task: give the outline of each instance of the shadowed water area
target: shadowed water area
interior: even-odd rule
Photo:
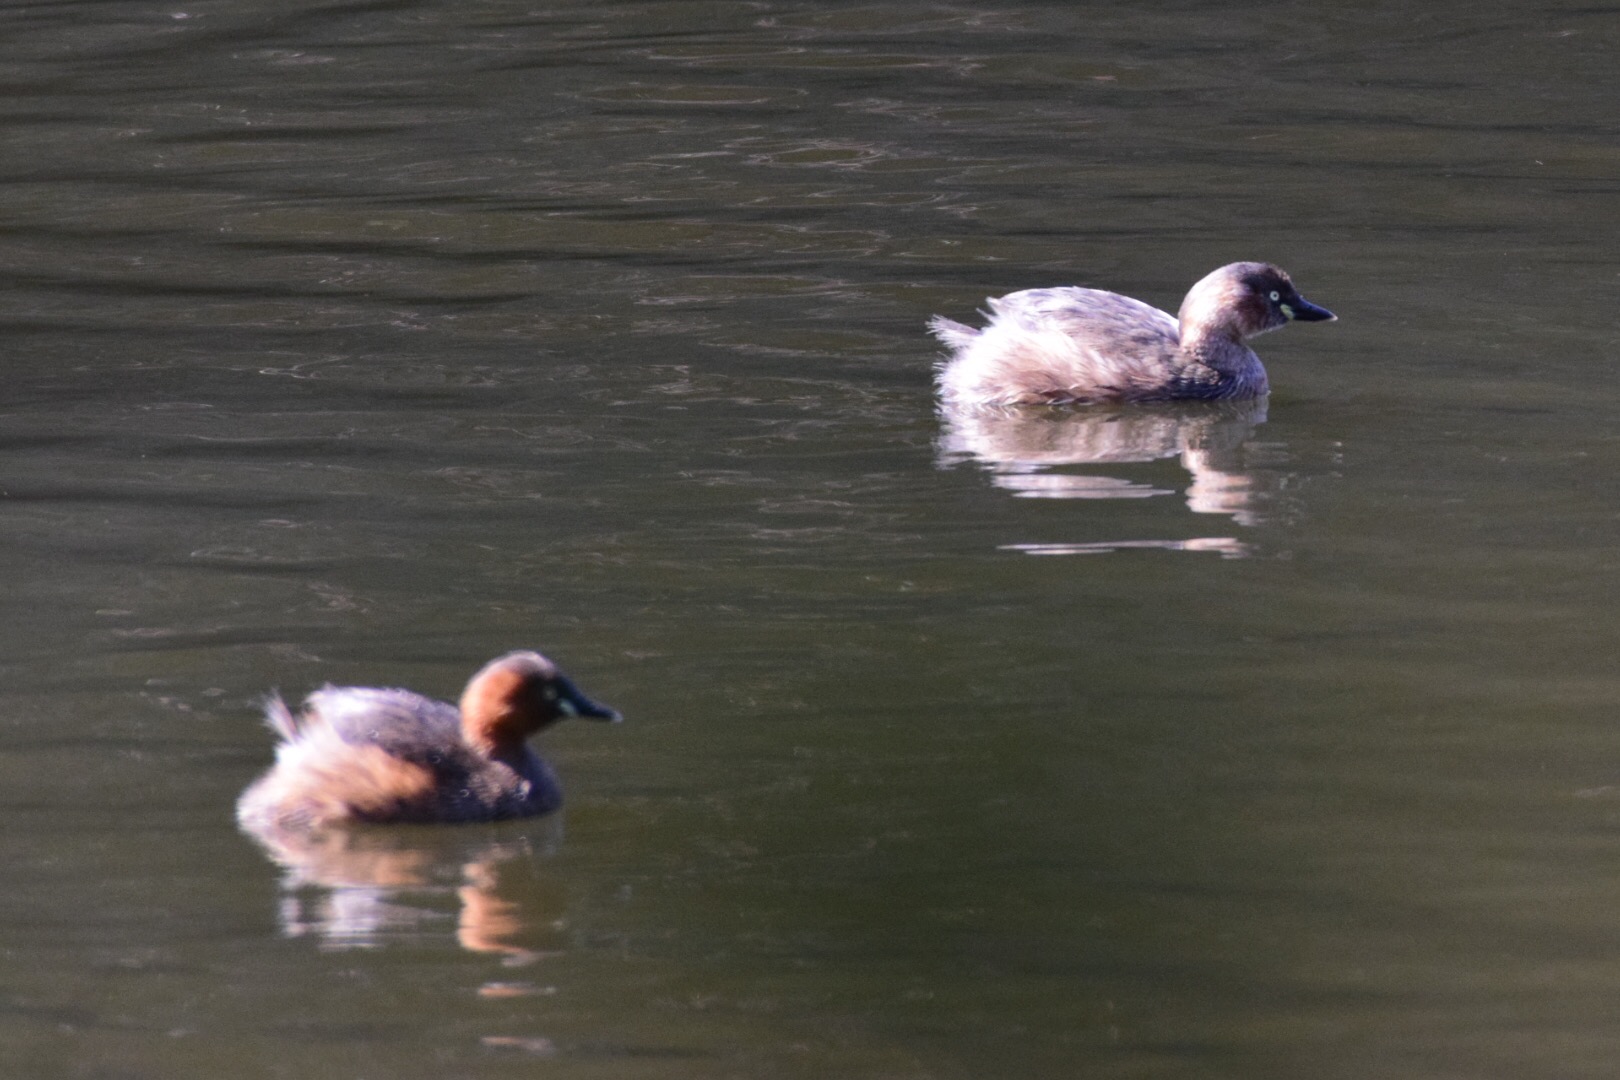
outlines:
[[[0,853],[0,1073],[105,1080],[235,1077],[885,1078],[1562,1078],[1610,1076],[1620,1043],[1620,761],[1616,529],[1620,10],[1579,4],[1401,6],[800,3],[206,3],[85,0],[0,10],[0,342]],[[569,798],[560,816],[505,825],[356,830],[263,850],[234,828],[233,799],[272,759],[260,699],[334,683],[404,686],[451,699],[482,662],[511,648],[542,648],[627,723],[563,725],[540,740]],[[1059,283],[1114,289],[1170,310],[1207,270],[1238,259],[1271,259],[1340,318],[1258,338],[1275,392],[1255,404],[936,415],[930,314],[970,321],[986,296]]]

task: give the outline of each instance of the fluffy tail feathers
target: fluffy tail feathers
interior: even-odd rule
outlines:
[[[980,331],[969,326],[941,316],[935,316],[929,320],[928,326],[932,334],[953,351],[958,351],[966,347],[979,335]]]
[[[271,693],[264,701],[263,706],[266,725],[284,741],[292,741],[297,738],[300,728],[298,719],[285,703],[278,693]]]

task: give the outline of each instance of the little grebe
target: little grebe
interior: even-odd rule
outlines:
[[[1111,292],[1075,287],[1025,290],[989,300],[989,323],[979,330],[936,315],[929,327],[952,353],[939,367],[938,384],[944,404],[960,406],[1097,403],[1258,397],[1269,392],[1266,371],[1245,340],[1293,321],[1332,321],[1336,315],[1301,298],[1286,272],[1266,263],[1242,262],[1220,267],[1190,289],[1176,318],[1145,303]]]
[[[301,712],[295,715],[277,695],[266,702],[267,723],[280,736],[275,765],[243,793],[237,805],[237,820],[249,831],[318,827],[353,822],[453,822],[488,821],[542,814],[561,806],[561,792],[552,769],[526,743],[528,737],[570,716],[618,722],[620,714],[589,699],[544,656],[519,650],[490,661],[469,680],[458,707],[401,689],[328,686],[309,695]]]

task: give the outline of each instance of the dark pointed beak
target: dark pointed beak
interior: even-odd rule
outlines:
[[[1297,295],[1280,305],[1285,314],[1293,321],[1336,321],[1336,315],[1328,309],[1315,305]]]
[[[566,677],[558,677],[555,684],[558,692],[556,707],[561,714],[568,717],[618,723],[623,719],[620,713],[593,700],[585,694]]]

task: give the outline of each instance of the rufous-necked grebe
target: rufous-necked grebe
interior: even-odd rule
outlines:
[[[561,805],[561,792],[553,771],[527,744],[527,738],[569,716],[618,722],[620,714],[587,698],[546,656],[519,650],[490,661],[469,680],[457,707],[402,689],[328,686],[309,695],[301,712],[294,714],[277,695],[266,702],[266,722],[280,736],[275,765],[243,793],[237,805],[238,822],[249,831],[318,827],[355,822],[446,822],[489,821],[547,813]]]
[[[1270,390],[1265,369],[1245,340],[1293,321],[1332,321],[1335,314],[1302,298],[1285,272],[1267,263],[1242,262],[1221,267],[1194,284],[1175,317],[1140,301],[1111,292],[1075,287],[1025,290],[989,300],[989,323],[979,330],[936,315],[929,327],[952,353],[938,368],[938,386],[945,405],[1007,405],[1124,402],[1257,397]]]

